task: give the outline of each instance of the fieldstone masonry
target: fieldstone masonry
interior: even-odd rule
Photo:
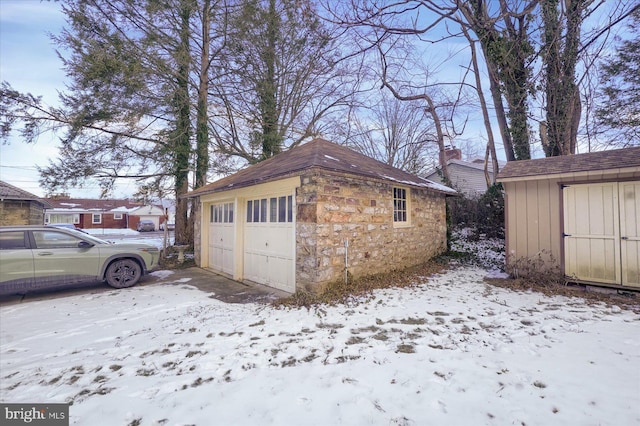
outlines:
[[[3,200],[0,204],[0,226],[17,225],[44,225],[44,213],[42,205],[34,201],[22,200]]]
[[[406,226],[393,226],[393,182],[363,178],[345,174],[312,173],[301,175],[301,186],[297,191],[296,244],[296,287],[310,291],[317,291],[325,284],[345,276],[345,251],[348,257],[348,270],[354,277],[374,274],[419,264],[446,250],[446,226],[445,195],[429,190],[412,188],[408,191],[410,224]],[[348,249],[344,244],[348,239]]]

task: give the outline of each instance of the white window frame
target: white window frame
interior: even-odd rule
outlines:
[[[123,213],[114,213],[114,220],[122,220],[123,218]]]
[[[92,224],[101,224],[102,222],[102,214],[98,213],[92,213]],[[97,217],[97,221],[96,219]]]
[[[234,202],[228,202],[215,204],[210,205],[210,223],[234,223],[235,217],[234,206]]]
[[[407,227],[411,226],[411,218],[410,211],[411,213],[410,197],[410,188],[402,187],[392,187],[393,214],[393,221],[394,227]],[[399,193],[403,194],[403,197],[398,197]],[[401,219],[397,218],[399,214],[401,214]]]

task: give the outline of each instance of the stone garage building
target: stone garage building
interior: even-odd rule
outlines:
[[[40,198],[35,195],[28,192],[3,181],[0,181],[0,226],[17,225],[44,225],[44,209],[50,207],[47,201]]]
[[[196,263],[237,280],[260,283],[290,292],[297,290],[317,291],[327,282],[344,279],[346,270],[355,277],[404,268],[421,263],[446,251],[446,226],[445,197],[456,193],[452,189],[420,178],[336,144],[320,139],[319,138],[191,192],[188,197],[196,198],[195,245]]]
[[[531,160],[509,162],[498,175],[498,182],[502,182],[505,192],[505,220],[507,264],[514,266],[521,260],[542,258],[548,265],[559,267],[569,281],[621,288],[640,288],[640,146],[624,149]]]

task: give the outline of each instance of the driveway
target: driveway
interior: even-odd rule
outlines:
[[[269,287],[257,284],[246,284],[235,281],[207,270],[196,267],[182,269],[168,270],[157,270],[142,278],[136,286],[144,287],[158,285],[186,285],[193,286],[206,293],[210,293],[209,297],[217,299],[227,303],[268,303],[281,297],[286,297],[288,293]],[[87,283],[87,284],[71,286],[57,289],[40,290],[21,295],[0,296],[0,306],[19,303],[27,301],[46,300],[84,294],[93,294],[111,291],[126,291],[126,289],[116,290],[104,283]]]

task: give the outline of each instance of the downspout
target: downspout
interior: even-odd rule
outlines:
[[[344,282],[346,286],[348,283],[348,251],[349,243],[348,239],[344,239],[345,255],[345,259],[344,278]]]

